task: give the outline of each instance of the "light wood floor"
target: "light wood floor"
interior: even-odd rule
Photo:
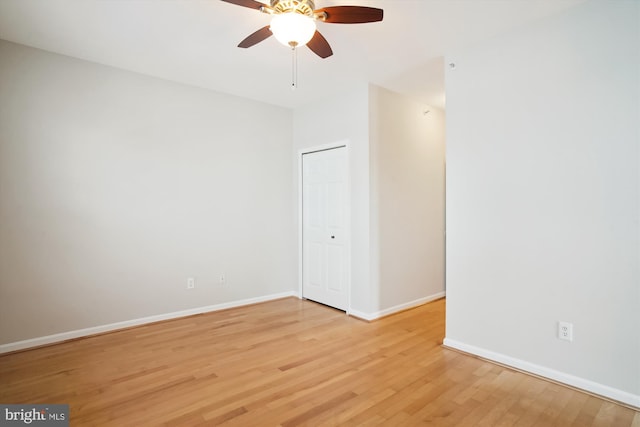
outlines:
[[[311,425],[342,426],[409,426],[418,425],[451,426],[640,426],[640,413],[583,393],[443,348],[445,302],[440,300],[369,324],[319,304],[290,298],[271,302],[149,325],[0,357],[0,403],[70,403],[72,426],[288,426]]]

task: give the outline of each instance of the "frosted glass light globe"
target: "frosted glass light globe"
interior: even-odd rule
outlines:
[[[293,12],[274,15],[270,25],[271,31],[277,40],[284,45],[293,47],[302,46],[308,43],[315,33],[316,29],[315,21],[308,16]]]

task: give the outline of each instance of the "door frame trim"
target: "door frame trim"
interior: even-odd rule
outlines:
[[[330,143],[302,148],[298,150],[297,157],[298,166],[297,171],[298,177],[297,181],[298,201],[297,199],[298,219],[298,294],[301,299],[304,299],[303,288],[303,263],[304,259],[303,248],[303,155],[345,147],[346,163],[346,190],[345,223],[346,275],[347,301],[346,314],[351,315],[351,206],[351,166],[350,141],[345,139]]]

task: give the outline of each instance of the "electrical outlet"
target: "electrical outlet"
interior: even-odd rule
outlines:
[[[219,279],[219,283],[221,284],[225,284],[226,282],[225,274],[223,273],[221,273]]]
[[[187,289],[194,289],[195,287],[195,279],[193,277],[189,277],[188,279],[187,277]]]
[[[560,321],[559,323],[558,321],[558,337],[560,340],[564,340],[572,342],[573,340],[573,324],[568,322],[564,322]]]

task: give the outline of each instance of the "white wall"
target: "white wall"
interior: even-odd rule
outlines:
[[[385,89],[371,85],[370,90],[370,120],[371,210],[371,244],[374,254],[372,260],[377,270],[371,279],[379,284],[379,311],[414,305],[444,295],[444,199],[444,129],[445,125],[444,114],[440,109],[419,104],[405,97]]]
[[[294,110],[293,134],[294,148],[294,158],[297,165],[301,150],[338,142],[347,142],[349,159],[351,244],[351,291],[350,295],[351,312],[361,315],[372,312],[377,305],[377,289],[372,284],[370,278],[372,266],[370,261],[369,186],[369,148],[368,85],[364,83],[353,87],[353,90],[338,98],[333,98]],[[298,176],[294,184],[298,186]]]
[[[571,383],[640,406],[640,262],[639,197],[640,3],[636,1],[589,2],[563,14],[468,50],[450,54],[445,62],[457,65],[447,71],[447,338],[445,343]],[[574,323],[574,341],[570,343],[556,339],[556,322],[560,320]]]
[[[295,222],[292,210],[293,172],[290,159],[292,114],[289,110],[173,83],[0,41],[0,344],[148,316],[296,290]],[[186,291],[186,277],[196,277],[196,290]],[[226,273],[227,286],[218,285],[219,274]]]

